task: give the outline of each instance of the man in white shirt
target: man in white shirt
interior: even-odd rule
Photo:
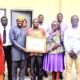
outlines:
[[[71,27],[66,30],[64,34],[64,43],[66,54],[66,80],[72,80],[71,77],[71,73],[73,62],[74,60],[75,64],[77,73],[77,80],[80,80],[80,28],[78,24],[79,20],[79,17],[77,15],[73,15],[71,18],[71,25],[72,23]]]
[[[63,42],[64,32],[68,29],[68,25],[67,24],[63,22],[63,14],[62,13],[58,13],[57,16],[57,20],[59,23],[59,24],[61,31],[61,36]]]
[[[50,25],[46,23],[44,23],[44,17],[41,13],[38,17],[39,23],[39,27],[43,29],[46,33],[46,37],[48,37],[48,35],[51,31],[51,25]]]
[[[61,42],[64,48],[63,42],[64,34],[65,30],[66,31],[68,27],[68,25],[63,22],[63,14],[62,13],[58,13],[56,18],[57,18],[58,23],[59,21],[59,27],[61,31]],[[60,79],[63,79],[63,76],[61,72],[60,75]],[[64,51],[64,53],[65,53],[65,52]],[[64,57],[63,56],[63,58],[64,58]],[[64,64],[64,61],[63,62]],[[64,67],[65,67],[65,66],[64,65]]]
[[[46,37],[48,37],[49,32],[50,34],[49,25],[45,24],[44,21],[44,17],[41,13],[38,17],[39,23],[39,28],[42,28],[46,33]],[[46,77],[48,77],[47,72],[45,71],[43,71],[43,75]],[[44,55],[42,56],[43,58],[44,60]]]
[[[12,68],[11,55],[11,43],[9,37],[9,31],[11,27],[12,26],[7,26],[8,22],[8,21],[7,17],[3,16],[2,18],[1,16],[1,23],[0,30],[1,36],[3,43],[3,47],[5,55],[5,60],[7,61],[7,65],[8,75],[8,80],[12,80],[12,75],[11,74],[12,70],[11,66]]]

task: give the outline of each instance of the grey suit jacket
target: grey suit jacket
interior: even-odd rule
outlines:
[[[12,27],[10,30],[9,37],[10,35],[10,40],[12,44],[12,52],[11,50],[12,56],[12,61],[16,61],[25,60],[26,59],[26,55],[22,50],[22,48],[25,48],[26,42],[26,37],[27,33],[25,28]]]

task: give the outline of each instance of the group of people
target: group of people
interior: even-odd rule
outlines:
[[[63,15],[62,13],[58,13],[56,18],[58,19],[56,20],[54,20],[50,26],[44,23],[44,17],[41,13],[38,17],[39,18],[34,18],[32,22],[32,26],[30,27],[27,26],[27,20],[21,16],[18,16],[17,20],[16,18],[16,26],[14,27],[9,27],[7,26],[8,20],[6,16],[3,16],[1,19],[2,26],[0,28],[0,80],[3,80],[5,75],[4,76],[5,66],[5,59],[7,62],[8,76],[8,80],[17,80],[17,73],[18,73],[17,69],[20,68],[19,73],[19,80],[24,80],[25,76],[25,75],[27,64],[28,55],[30,55],[30,70],[31,80],[43,80],[43,78],[44,74],[48,75],[48,72],[52,73],[52,80],[58,80],[63,78],[62,72],[63,74],[64,69],[66,70],[65,79],[66,80],[72,80],[71,75],[72,65],[74,60],[75,64],[77,73],[77,80],[80,80],[80,30],[79,21],[79,17],[76,15],[71,16],[71,25],[69,26],[65,23],[63,21]],[[42,54],[35,52],[27,52],[26,45],[26,36],[30,36],[38,38],[46,38],[46,45],[47,47],[46,52],[45,54],[41,53]],[[64,61],[64,55],[65,57],[65,64]]]

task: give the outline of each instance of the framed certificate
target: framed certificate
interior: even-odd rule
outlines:
[[[31,36],[27,36],[26,39],[26,48],[27,52],[31,52],[44,53],[46,52],[46,39],[44,38],[36,38]]]

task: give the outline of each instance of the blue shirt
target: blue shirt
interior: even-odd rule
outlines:
[[[10,35],[10,40],[12,44],[12,61],[16,61],[23,60],[26,58],[25,55],[26,54],[22,51],[23,50],[21,49],[26,47],[26,37],[27,33],[25,28],[13,27],[10,29],[9,37]]]

